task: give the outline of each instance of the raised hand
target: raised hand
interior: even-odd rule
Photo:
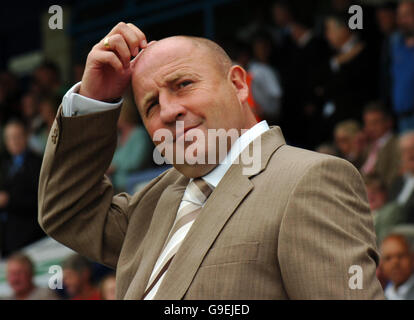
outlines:
[[[147,41],[144,33],[133,24],[120,22],[113,28],[109,34],[92,48],[88,55],[79,93],[84,96],[97,100],[108,102],[112,102],[120,98],[126,89],[131,79],[131,70],[130,65],[131,57],[138,56],[139,50],[147,47]]]

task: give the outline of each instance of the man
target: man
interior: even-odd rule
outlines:
[[[379,94],[384,105],[391,106],[391,81],[390,66],[391,62],[390,51],[390,40],[397,27],[396,10],[396,6],[395,2],[388,1],[381,4],[376,8],[376,19],[378,27],[382,35],[381,46],[380,63],[379,68],[380,72],[379,81]]]
[[[63,280],[65,288],[71,300],[101,300],[99,289],[95,288],[91,281],[92,271],[92,267],[90,262],[85,258],[77,254],[68,257],[63,263]]]
[[[270,35],[265,32],[257,32],[252,39],[253,59],[249,62],[247,71],[249,72],[252,77],[251,84],[251,90],[253,98],[257,105],[259,113],[259,117],[266,120],[271,123],[277,123],[279,118],[280,110],[280,103],[282,95],[282,91],[279,78],[278,73],[270,64],[270,58],[272,47]]]
[[[381,264],[382,270],[386,278],[390,279],[390,282],[385,289],[385,295],[388,300],[414,300],[414,292],[413,257],[410,245],[404,236],[396,234],[389,234],[383,241],[381,247],[381,257],[382,261]]]
[[[335,126],[334,133],[334,140],[336,149],[339,151],[339,156],[347,160],[353,164],[357,168],[359,167],[362,160],[362,155],[363,143],[364,137],[360,125],[357,121],[351,119],[349,120],[345,120],[339,123]]]
[[[378,258],[371,216],[361,178],[353,166],[343,160],[287,146],[278,127],[269,129],[266,122],[257,123],[247,102],[248,90],[245,80],[245,71],[239,66],[232,66],[231,61],[220,47],[207,39],[179,36],[163,39],[147,45],[145,35],[132,24],[120,23],[90,51],[83,80],[66,95],[48,142],[39,185],[39,222],[51,236],[89,257],[117,269],[117,299],[380,299],[384,296],[375,275]],[[156,144],[172,146],[175,159],[183,149],[190,154],[184,161],[174,161],[174,167],[153,180],[140,192],[132,196],[125,194],[113,195],[112,187],[104,173],[109,165],[116,144],[116,123],[120,105],[119,98],[131,79],[136,101],[146,129]],[[228,153],[223,155],[199,136],[195,142],[189,143],[188,138],[200,132],[207,136],[214,129],[235,130],[250,129],[228,147]],[[363,290],[352,290],[349,285],[349,268],[356,263],[364,270]],[[237,160],[252,152],[258,154],[256,166]],[[157,140],[160,131],[172,134],[172,139]],[[107,111],[93,112],[90,102],[97,107],[110,107]],[[189,164],[195,151],[201,160],[194,164]],[[179,121],[184,121],[184,128],[175,129]],[[143,49],[131,63],[130,58],[138,54],[139,49]],[[205,158],[212,159],[207,164],[202,163]]]
[[[395,180],[388,191],[388,203],[378,211],[375,217],[375,226],[377,237],[377,241],[380,242],[394,226],[401,224],[409,224],[414,223],[414,214],[413,216],[414,207],[414,131],[408,131],[399,138],[399,145],[401,156],[401,164],[399,170],[399,175]]]
[[[414,50],[414,3],[411,1],[402,1],[399,5],[397,11],[397,22],[399,31],[393,35],[390,41],[391,53],[391,64],[390,68],[392,87],[392,102],[394,111],[398,119],[398,126],[401,133],[409,130],[414,129],[414,92],[412,89],[414,85],[414,62],[413,58]]]
[[[0,215],[1,219],[0,224],[1,243],[0,245],[1,253],[4,257],[39,239],[45,235],[37,223],[37,192],[39,175],[41,164],[41,158],[36,155],[27,148],[27,133],[24,124],[18,120],[11,120],[6,126],[4,132],[4,138],[7,150],[10,156],[2,163],[0,185]]]
[[[7,280],[9,285],[13,291],[13,295],[8,299],[17,300],[55,300],[59,298],[53,291],[48,288],[41,288],[36,286],[33,282],[34,268],[33,263],[29,257],[21,253],[16,253],[8,257],[6,271],[7,269]]]
[[[329,133],[338,122],[345,120],[350,119],[360,120],[362,115],[361,111],[364,105],[374,98],[376,94],[376,67],[371,56],[368,48],[364,42],[359,39],[357,34],[348,28],[348,23],[349,15],[331,15],[326,18],[325,25],[325,35],[328,42],[335,51],[335,55],[326,63],[324,68],[319,71],[321,75],[321,85],[316,91],[326,103],[323,108],[323,115],[326,119]]]
[[[312,150],[323,141],[323,123],[321,123],[321,101],[315,96],[315,90],[318,84],[318,80],[317,76],[321,67],[328,57],[330,52],[326,42],[315,35],[313,31],[313,20],[306,14],[301,6],[300,10],[292,10],[292,20],[290,24],[290,35],[293,41],[293,45],[290,53],[286,59],[285,64],[285,71],[283,79],[285,91],[284,103],[282,111],[283,121],[281,124],[284,129],[284,134],[288,142],[296,146]]]
[[[400,149],[398,143],[398,139],[392,132],[393,123],[391,117],[386,110],[379,105],[373,103],[366,106],[363,113],[364,127],[364,132],[368,141],[368,144],[365,151],[366,153],[366,158],[361,167],[361,172],[365,175],[377,173],[388,189],[389,189],[396,178],[399,174],[400,168]]]
[[[378,175],[374,174],[371,174],[365,177],[365,183],[367,194],[368,201],[371,209],[375,217],[376,212],[382,208],[387,202],[387,190],[384,184]]]

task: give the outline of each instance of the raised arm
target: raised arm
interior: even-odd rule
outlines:
[[[134,200],[127,194],[113,195],[113,188],[108,178],[104,174],[112,159],[117,140],[116,125],[120,108],[114,108],[103,111],[96,110],[80,116],[74,116],[62,113],[62,108],[59,108],[57,116],[50,132],[40,174],[38,200],[39,198],[39,223],[46,233],[65,245],[94,260],[115,268],[118,259],[127,227],[131,204]],[[88,56],[84,73],[79,91],[80,95],[99,102],[113,102],[119,100],[129,84],[131,77],[131,58],[138,55],[139,51],[147,46],[145,35],[132,24],[118,23],[107,36],[94,46]]]

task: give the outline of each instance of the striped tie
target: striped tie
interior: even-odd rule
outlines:
[[[142,299],[147,300],[152,300],[154,297],[170,265],[186,235],[187,234],[205,202],[213,190],[211,188],[202,178],[197,178],[190,182],[178,209],[175,221],[153,270]]]

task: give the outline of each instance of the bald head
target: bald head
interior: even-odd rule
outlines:
[[[397,234],[390,234],[383,239],[382,243],[381,248],[383,248],[390,242],[394,242],[398,243],[399,246],[409,253],[411,251],[409,242],[407,240],[403,235]]]
[[[383,241],[381,247],[381,264],[384,275],[393,282],[394,286],[398,287],[403,284],[409,279],[412,274],[413,268],[413,260],[409,242],[406,239],[403,235],[395,234],[391,234],[386,237]]]
[[[400,30],[405,37],[413,37],[414,35],[414,2],[412,1],[405,0],[400,3],[398,7],[397,14],[397,22]]]
[[[230,58],[223,48],[216,43],[208,39],[199,37],[179,36],[192,42],[194,46],[203,51],[217,63],[217,67],[226,75],[232,65],[232,62]]]
[[[217,68],[223,75],[227,75],[228,72],[232,65],[232,62],[230,58],[223,48],[213,41],[208,39],[199,37],[189,36],[179,35],[181,36],[175,36],[169,37],[156,41],[151,42],[149,46],[144,50],[142,52],[142,61],[145,56],[149,56],[150,54],[154,53],[154,50],[170,50],[175,47],[185,45],[190,45],[189,50],[191,52],[198,51],[202,54],[204,58],[207,58],[214,63]]]

